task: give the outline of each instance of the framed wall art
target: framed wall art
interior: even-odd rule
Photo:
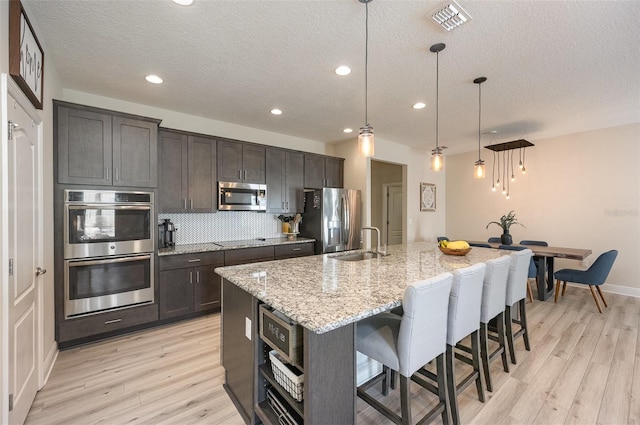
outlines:
[[[19,0],[10,0],[9,15],[9,73],[32,103],[38,109],[43,109],[43,99],[44,53],[31,24]]]
[[[420,183],[420,211],[436,211],[436,185],[429,183]]]

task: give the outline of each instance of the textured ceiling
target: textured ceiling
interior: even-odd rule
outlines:
[[[53,61],[65,88],[110,97],[333,144],[353,137],[364,123],[364,83],[365,5],[356,0],[226,0],[196,0],[193,6],[181,7],[168,0],[22,0],[45,50],[45,67]],[[448,33],[431,22],[429,14],[444,2],[434,1],[375,0],[369,4],[369,120],[377,137],[431,150],[435,143],[436,54],[429,52],[430,45],[443,41],[448,46],[440,55],[440,145],[448,145],[451,153],[477,149],[478,89],[472,79],[485,75],[489,80],[482,85],[482,145],[523,137],[532,140],[640,121],[640,1],[459,1],[473,19],[462,27]],[[347,64],[354,70],[348,77],[339,77],[332,72],[340,64]],[[164,85],[146,84],[143,77],[152,72],[164,78]],[[428,105],[424,110],[413,110],[410,106],[420,100]],[[276,106],[285,112],[277,117],[268,112]],[[351,137],[341,132],[346,126],[355,129]],[[483,134],[496,130],[495,137]]]

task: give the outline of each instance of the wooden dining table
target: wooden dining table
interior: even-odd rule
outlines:
[[[557,258],[579,260],[583,260],[593,253],[590,249],[571,248],[547,246],[527,245],[520,245],[514,244],[511,246],[519,246],[530,249],[533,253],[533,258],[537,268],[537,277],[538,299],[544,301],[553,295],[554,291],[554,259]],[[467,241],[470,243],[489,244],[491,248],[498,249],[500,245],[499,243],[490,243],[483,241]]]

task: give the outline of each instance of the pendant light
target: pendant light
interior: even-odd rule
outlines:
[[[430,51],[436,53],[436,147],[432,150],[431,165],[431,171],[438,172],[442,170],[444,165],[443,149],[446,147],[440,147],[438,143],[439,129],[439,53],[446,47],[444,43],[439,43],[431,46]]]
[[[481,179],[485,178],[485,164],[481,157],[481,84],[485,82],[488,79],[485,77],[479,77],[474,80],[473,83],[478,85],[479,93],[479,107],[478,130],[478,159],[475,163],[474,170],[474,179]]]
[[[360,156],[368,157],[372,157],[375,151],[374,140],[374,135],[372,126],[368,123],[368,4],[373,0],[359,0],[360,2],[365,4],[366,11],[365,30],[366,31],[365,38],[365,115],[365,125],[360,128],[358,139],[358,152]]]

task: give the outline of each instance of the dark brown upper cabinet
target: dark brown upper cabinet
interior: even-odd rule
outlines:
[[[260,145],[230,141],[222,141],[221,139],[218,143],[218,156],[217,160],[218,168],[218,181],[229,182],[240,182],[261,184],[265,184],[266,179],[265,168],[265,147]]]
[[[157,137],[159,120],[122,114],[110,111],[62,102],[54,101],[55,140],[57,151],[58,182],[64,184],[76,184],[131,187],[148,187],[152,188],[157,186]]]
[[[304,154],[304,187],[311,189],[319,189],[324,187],[339,188],[343,188],[344,160],[345,159],[314,154]]]
[[[301,152],[289,151],[284,149],[270,148],[266,148],[266,182],[268,190],[267,201],[267,208],[269,212],[278,213],[294,213],[303,211],[303,189],[304,167],[304,154]]]
[[[213,212],[217,210],[217,197],[216,170],[217,144],[215,139],[208,137],[170,130],[163,130],[159,132],[160,144],[160,213],[181,212]]]

